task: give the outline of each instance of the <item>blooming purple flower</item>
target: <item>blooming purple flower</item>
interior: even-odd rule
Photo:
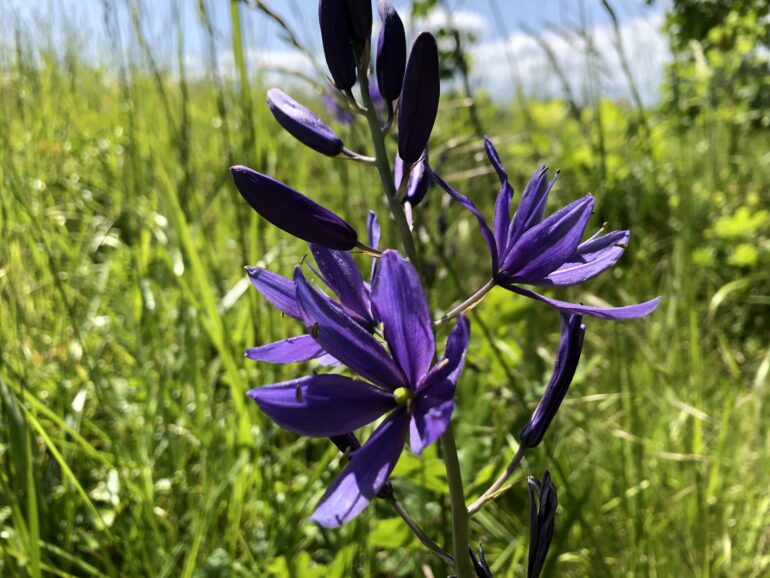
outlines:
[[[279,426],[302,435],[329,437],[344,435],[387,415],[362,447],[351,452],[350,461],[326,492],[311,518],[326,527],[337,527],[358,515],[383,487],[396,464],[408,435],[412,451],[419,453],[444,434],[454,408],[454,390],[461,371],[469,337],[469,324],[462,315],[448,337],[443,360],[433,365],[436,344],[426,297],[415,269],[395,251],[389,250],[382,254],[372,290],[372,304],[383,325],[383,334],[388,350],[345,311],[310,285],[298,267],[295,271],[296,296],[304,322],[318,344],[361,378],[356,379],[334,374],[318,374],[254,389],[248,393]]]
[[[411,164],[417,161],[427,145],[437,114],[440,95],[440,87],[438,49],[435,38],[429,32],[421,32],[413,43],[405,71],[401,98],[399,102],[398,135],[398,152],[405,163]]]
[[[335,303],[363,328],[371,333],[379,323],[372,306],[370,286],[365,283],[351,255],[347,252],[327,249],[319,245],[311,244],[311,251],[318,267],[321,279],[338,298],[339,302]],[[255,361],[278,363],[291,363],[317,359],[324,365],[337,364],[336,359],[326,353],[310,333],[247,349],[245,356]],[[294,282],[282,276],[260,267],[245,267],[251,283],[264,298],[277,309],[288,316],[301,321],[302,317],[301,309],[296,297],[296,286]],[[372,248],[377,248],[379,243],[379,223],[374,213],[370,212],[368,221],[369,243]],[[376,268],[372,266],[372,279]]]
[[[305,241],[318,244],[332,249],[349,250],[358,245],[357,233],[348,223],[334,213],[284,184],[268,176],[240,164],[231,168],[235,184],[241,194],[257,213],[279,228]]]
[[[344,145],[340,137],[325,123],[318,116],[278,88],[273,88],[267,91],[267,102],[270,110],[280,125],[298,140],[310,148],[329,156],[335,156],[341,153]]]
[[[543,568],[548,550],[552,539],[555,521],[555,513],[558,505],[557,493],[549,472],[546,470],[540,483],[532,475],[528,479],[528,484],[530,500],[530,539],[528,559],[528,569],[527,578],[538,578]]]
[[[562,329],[555,364],[551,378],[539,403],[530,419],[520,433],[521,443],[527,447],[535,447],[540,444],[548,428],[555,416],[568,390],[575,373],[581,354],[585,330],[581,316],[561,313]]]
[[[388,0],[378,0],[378,11],[382,24],[379,34],[376,56],[376,77],[382,96],[390,101],[397,99],[401,92],[406,63],[406,40],[404,27],[399,15]]]
[[[526,187],[514,216],[510,218],[510,206],[513,194],[506,172],[491,142],[485,137],[486,153],[502,182],[496,203],[492,228],[470,199],[456,191],[434,173],[434,179],[453,199],[471,212],[477,219],[491,256],[493,277],[496,284],[511,291],[543,302],[563,312],[606,319],[623,320],[641,317],[653,312],[659,303],[660,297],[643,303],[621,307],[597,307],[574,304],[550,298],[518,286],[519,283],[548,287],[561,287],[579,284],[595,277],[613,265],[623,253],[630,235],[629,231],[615,231],[602,235],[598,234],[581,243],[586,226],[594,206],[594,196],[587,195],[569,204],[547,217],[543,218],[548,196],[555,180],[548,182],[546,166],[539,168]]]

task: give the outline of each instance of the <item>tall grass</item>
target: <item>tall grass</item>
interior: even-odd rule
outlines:
[[[324,441],[297,438],[270,424],[243,395],[249,387],[293,377],[298,368],[251,364],[239,355],[247,347],[292,334],[300,328],[268,309],[244,279],[242,265],[261,264],[287,275],[308,249],[258,220],[240,199],[229,180],[228,165],[239,161],[266,172],[340,211],[362,231],[369,206],[385,213],[376,178],[365,168],[317,157],[280,132],[264,105],[264,86],[246,68],[239,18],[245,6],[232,2],[230,13],[237,77],[216,69],[218,44],[210,42],[208,75],[198,79],[186,74],[180,52],[174,74],[152,59],[153,48],[142,35],[141,12],[130,30],[114,35],[121,64],[117,69],[99,68],[78,55],[76,40],[64,56],[20,29],[2,60],[0,83],[0,399],[0,574],[12,576],[392,576],[444,575],[385,507],[376,506],[342,530],[328,531],[303,521],[339,468],[337,451]],[[767,326],[770,276],[762,266],[731,264],[729,256],[743,234],[720,235],[718,224],[744,207],[755,213],[767,206],[770,178],[767,134],[733,131],[717,112],[707,110],[693,126],[684,126],[675,114],[608,101],[598,92],[577,110],[564,101],[518,101],[502,108],[479,98],[478,121],[495,138],[518,192],[541,160],[562,169],[554,205],[592,190],[599,194],[594,224],[633,229],[631,249],[616,270],[584,288],[563,292],[586,302],[629,303],[663,293],[662,308],[648,319],[623,325],[589,320],[584,359],[568,399],[542,448],[527,455],[525,471],[538,475],[550,468],[562,503],[547,576],[765,576],[770,570],[770,440],[767,404],[770,357]],[[473,315],[474,342],[461,386],[456,419],[463,472],[474,498],[510,458],[513,437],[535,404],[550,372],[558,324],[556,314],[498,289]],[[483,282],[484,253],[473,221],[434,190],[417,219],[438,310]],[[481,148],[465,115],[451,114],[463,101],[446,93],[433,142],[435,169],[490,212],[496,188],[493,175],[480,171]],[[471,534],[483,543],[497,578],[525,575],[528,511],[525,487],[519,480],[497,506],[475,516]],[[395,475],[396,492],[432,535],[447,542],[441,506],[448,492],[437,455],[430,451],[420,458],[404,454]],[[201,25],[213,35],[207,2],[199,2]],[[361,143],[359,129],[338,127],[350,143]],[[397,245],[386,220],[386,244]]]

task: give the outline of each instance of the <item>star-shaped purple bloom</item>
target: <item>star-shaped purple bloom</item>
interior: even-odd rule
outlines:
[[[548,182],[546,166],[539,168],[524,190],[520,203],[512,219],[510,213],[513,190],[496,151],[486,136],[484,140],[487,155],[501,181],[501,187],[496,201],[492,229],[483,215],[469,199],[455,190],[434,173],[435,180],[453,199],[471,212],[477,219],[491,256],[493,280],[496,284],[511,291],[543,302],[565,313],[617,320],[635,319],[651,313],[658,305],[660,297],[638,304],[621,307],[594,307],[570,303],[550,298],[519,286],[525,284],[547,287],[561,287],[579,284],[595,277],[613,265],[624,252],[630,236],[629,231],[615,231],[602,235],[598,234],[580,243],[594,206],[594,196],[587,195],[567,205],[544,219],[544,213],[550,191],[555,181]]]
[[[323,349],[360,377],[354,378],[333,374],[319,374],[254,389],[248,393],[279,426],[302,435],[325,437],[344,435],[387,415],[364,444],[351,453],[350,461],[322,498],[311,519],[327,527],[337,527],[358,515],[384,485],[397,462],[408,434],[412,451],[419,454],[445,432],[454,408],[454,390],[461,371],[469,337],[469,323],[462,315],[448,337],[444,357],[437,363],[433,363],[436,345],[427,300],[415,269],[394,250],[382,253],[371,294],[371,303],[383,326],[383,335],[387,348],[341,307],[310,285],[299,268],[295,269],[296,298],[309,333]]]
[[[352,256],[348,252],[329,249],[312,243],[310,246],[322,279],[339,299],[339,305],[343,310],[368,331],[372,332],[379,321],[376,317],[371,304],[371,292],[369,284],[365,283]],[[335,364],[336,360],[327,354],[310,334],[304,334],[264,345],[247,349],[245,356],[255,361],[278,363],[291,363],[317,359],[324,364]],[[247,267],[246,269],[253,286],[275,307],[288,316],[301,321],[302,317],[301,309],[296,296],[295,282],[261,267]],[[379,243],[380,229],[379,223],[374,213],[370,212],[367,227],[370,247],[377,248]],[[372,277],[375,269],[373,265]]]

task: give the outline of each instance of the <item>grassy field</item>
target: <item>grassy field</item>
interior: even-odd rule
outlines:
[[[325,441],[298,438],[272,425],[243,394],[251,387],[297,376],[298,368],[254,364],[242,358],[244,348],[296,333],[296,323],[273,312],[249,285],[242,266],[259,264],[288,275],[308,248],[258,219],[233,187],[227,167],[240,162],[272,175],[335,209],[362,231],[369,207],[380,212],[386,245],[398,247],[374,169],[319,157],[280,131],[264,103],[265,86],[214,74],[195,79],[153,68],[145,57],[114,70],[91,66],[75,50],[55,54],[22,34],[0,64],[0,576],[349,577],[445,575],[382,503],[340,530],[328,531],[304,521],[339,467],[338,452]],[[770,146],[767,129],[736,128],[728,111],[708,107],[691,123],[669,110],[608,101],[598,91],[584,102],[518,100],[501,106],[477,95],[479,124],[495,141],[518,194],[540,161],[562,169],[551,209],[590,191],[598,196],[592,227],[631,228],[630,250],[610,274],[559,295],[592,303],[626,304],[663,294],[662,306],[648,319],[621,324],[588,319],[586,346],[573,388],[543,446],[528,454],[523,473],[553,472],[561,506],[546,576],[757,577],[770,575],[770,339]],[[478,496],[511,457],[514,440],[548,379],[558,334],[556,313],[499,289],[471,316],[474,335],[455,420],[468,499]],[[434,188],[417,217],[435,311],[443,310],[485,281],[487,262],[475,222]],[[434,170],[489,212],[498,186],[485,161],[462,95],[445,92],[432,144]],[[474,516],[471,536],[483,543],[496,577],[525,576],[529,507],[525,484],[518,482],[499,504]],[[445,471],[433,448],[419,459],[405,452],[393,477],[397,493],[438,543],[447,543]],[[371,153],[362,124],[339,129],[351,148]],[[140,50],[139,36],[123,41]]]

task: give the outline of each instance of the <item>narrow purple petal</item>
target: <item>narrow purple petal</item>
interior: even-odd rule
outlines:
[[[570,386],[579,362],[583,344],[585,329],[580,315],[572,315],[561,313],[561,334],[554,367],[551,378],[539,403],[528,422],[521,431],[520,436],[522,444],[530,448],[539,445],[565,397]]]
[[[413,266],[395,251],[387,250],[380,256],[379,272],[376,282],[372,289],[372,301],[378,317],[383,323],[385,338],[395,359],[406,376],[411,388],[415,389],[419,381],[427,371],[435,354],[435,339],[432,328],[432,322],[426,297],[418,275]]]
[[[399,15],[388,0],[378,0],[378,11],[382,24],[379,34],[376,56],[376,68],[377,82],[382,96],[391,101],[397,99],[401,92],[406,63],[406,39],[404,27]]]
[[[269,303],[282,312],[291,317],[299,320],[302,316],[299,306],[296,299],[296,292],[294,283],[282,276],[260,267],[245,267],[247,273],[252,284],[257,290]]]
[[[356,82],[356,69],[345,0],[319,0],[318,15],[324,53],[329,70],[337,88],[341,90],[349,90]]]
[[[350,463],[337,477],[325,494],[310,519],[328,528],[338,527],[356,517],[368,504],[387,481],[402,452],[408,429],[408,414],[402,410],[397,410],[390,415],[375,431],[361,448],[353,452]]]
[[[464,314],[460,314],[455,325],[447,339],[444,356],[441,361],[432,367],[418,386],[417,391],[422,394],[426,394],[446,400],[451,399],[454,393],[454,387],[461,373],[470,337],[470,324],[468,319]]]
[[[373,211],[370,211],[367,218],[367,229],[369,246],[375,249],[379,249],[380,235],[381,230],[379,221],[376,215]]]
[[[512,282],[532,283],[538,281],[562,265],[577,249],[594,206],[594,199],[590,194],[566,206],[525,232],[506,255],[501,267],[503,278]]]
[[[348,252],[330,250],[315,244],[311,244],[311,250],[325,282],[335,293],[339,298],[343,310],[364,324],[373,324],[370,306],[370,301],[362,277],[352,256]]]
[[[406,384],[404,377],[389,355],[376,339],[326,297],[313,288],[302,275],[298,266],[295,270],[295,281],[297,288],[297,297],[304,314],[304,319],[309,331],[320,345],[330,354],[361,376],[386,389],[393,390]]]
[[[361,381],[338,375],[328,374],[309,376],[282,383],[252,389],[248,394],[273,421],[283,428],[300,435],[320,437],[341,435],[357,429],[373,421],[397,405],[391,395]]]
[[[536,283],[543,286],[569,286],[579,284],[595,277],[616,263],[624,252],[629,240],[630,235],[629,231],[615,231],[605,235],[589,240],[579,245],[574,255],[567,260],[564,264],[541,280]]]
[[[456,191],[435,173],[433,173],[434,179],[438,185],[448,193],[450,197],[472,213],[476,218],[480,226],[482,234],[489,250],[492,262],[492,271],[494,275],[498,270],[498,254],[494,236],[485,217],[475,206],[470,199]]]
[[[310,335],[302,335],[297,337],[293,337],[264,345],[247,349],[245,355],[247,358],[257,361],[276,363],[292,363],[305,361],[316,358],[326,353]]]
[[[335,156],[341,153],[344,145],[340,137],[314,113],[285,93],[276,87],[267,91],[267,100],[268,106],[275,118],[282,127],[298,140],[307,146],[323,154],[330,156]]]
[[[443,435],[451,419],[454,407],[453,399],[446,400],[430,396],[424,396],[414,400],[413,414],[410,423],[410,448],[416,454],[421,454],[424,449]]]
[[[548,182],[547,167],[542,164],[530,180],[522,193],[522,197],[510,226],[508,236],[508,247],[512,246],[524,232],[542,220],[550,191],[556,179],[552,181],[549,186]]]
[[[405,163],[410,164],[416,162],[426,147],[437,115],[440,93],[440,86],[438,48],[434,37],[429,32],[421,32],[413,43],[405,71],[401,98],[399,102],[398,127],[398,152]]]
[[[238,191],[257,213],[277,227],[305,241],[319,244],[332,249],[345,250],[352,249],[357,243],[357,233],[348,223],[332,212],[279,181],[241,165],[230,168]]]
[[[601,307],[580,305],[553,299],[515,285],[503,285],[503,287],[511,291],[543,302],[563,312],[603,319],[623,321],[643,317],[653,312],[659,304],[661,297],[657,297],[644,303],[618,307]]]
[[[510,227],[510,207],[513,195],[513,189],[509,183],[507,174],[491,141],[485,135],[484,142],[487,156],[495,169],[501,182],[501,187],[496,200],[493,222],[494,232],[498,255],[504,255],[506,250],[507,242],[507,234]]]

